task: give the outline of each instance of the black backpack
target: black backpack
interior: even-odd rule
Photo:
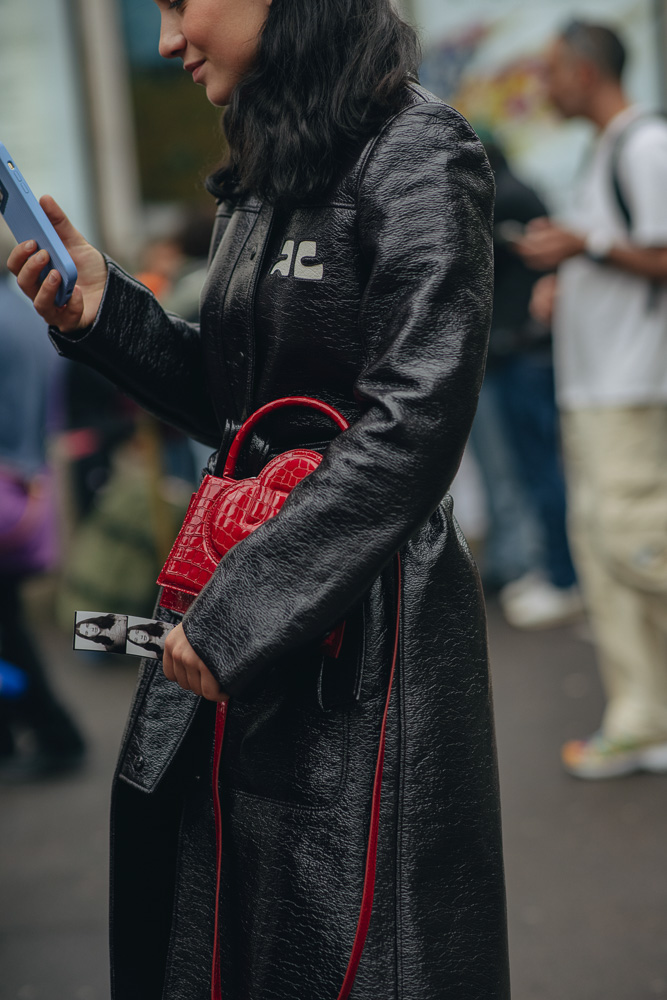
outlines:
[[[620,175],[620,161],[622,153],[628,139],[639,127],[648,122],[658,120],[666,120],[667,116],[661,112],[657,111],[645,113],[633,119],[617,136],[612,149],[611,160],[611,178],[612,188],[616,204],[623,218],[626,227],[629,233],[632,231],[633,221],[632,212],[626,194],[623,189],[623,185]]]
[[[623,218],[627,230],[630,235],[633,227],[633,220],[632,211],[624,190],[620,174],[620,159],[627,140],[640,126],[647,122],[657,120],[665,120],[667,116],[663,112],[656,111],[643,114],[633,119],[617,136],[612,149],[611,158],[611,185],[616,204]],[[646,310],[651,311],[657,306],[662,285],[659,281],[651,281]]]

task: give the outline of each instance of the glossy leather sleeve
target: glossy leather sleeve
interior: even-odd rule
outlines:
[[[151,292],[112,261],[108,260],[108,278],[102,302],[94,323],[80,334],[64,334],[54,327],[49,328],[51,339],[60,354],[93,367],[154,415],[197,439],[213,446],[219,445],[220,431],[210,398],[202,389],[205,382],[199,327],[165,311]]]
[[[279,515],[229,552],[183,620],[190,643],[230,694],[241,694],[277,657],[325,632],[357,602],[386,563],[437,507],[456,473],[475,410],[483,372],[491,311],[493,181],[483,150],[466,121],[444,105],[427,103],[403,112],[381,135],[363,166],[357,194],[358,232],[368,271],[360,318],[367,360],[355,388],[362,416],[330,445],[319,468],[293,491]]]

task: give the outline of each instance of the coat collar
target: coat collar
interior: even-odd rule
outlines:
[[[208,376],[212,389],[212,398],[220,401],[217,408],[221,431],[225,429],[225,418],[230,415],[240,422],[245,418],[253,373],[254,351],[253,301],[259,272],[271,229],[273,208],[251,197],[235,209],[220,240],[210,266],[208,278],[202,295],[201,325],[204,350],[208,361]],[[228,295],[233,278],[235,283],[233,295]]]

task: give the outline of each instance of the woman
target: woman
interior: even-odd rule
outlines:
[[[359,918],[371,791],[396,618],[395,552],[402,551],[401,639],[398,678],[389,713],[374,913],[353,991],[356,1000],[506,999],[508,995],[499,812],[482,597],[474,568],[445,494],[460,460],[479,392],[490,317],[492,178],[478,139],[458,114],[410,82],[416,71],[417,43],[388,0],[160,0],[162,56],[180,58],[215,105],[228,105],[224,121],[231,154],[212,182],[219,204],[199,327],[164,313],[150,293],[90,247],[49,198],[42,201],[80,269],[79,286],[62,312],[52,306],[57,279],[38,286],[41,256],[22,244],[9,261],[23,288],[49,323],[59,351],[95,366],[163,419],[225,453],[240,421],[268,401],[288,395],[314,396],[338,407],[353,425],[337,438],[327,420],[288,410],[277,413],[246,459],[245,475],[290,446],[307,445],[325,453],[321,465],[291,493],[280,513],[231,550],[165,645],[164,669],[146,661],[121,755],[114,798],[113,953],[115,1000],[209,997],[216,894],[210,779],[213,702],[230,696],[221,778],[223,865],[219,897],[220,975],[224,1000],[336,1000]],[[346,641],[339,659],[322,661],[321,637],[345,617]]]
[[[167,623],[163,623],[158,621],[154,621],[140,625],[129,626],[127,634],[128,642],[141,647],[148,651],[153,653],[158,656],[162,656],[164,649],[166,636],[168,635],[172,627]]]
[[[96,643],[104,646],[106,652],[113,652],[124,653],[127,639],[127,618],[123,615],[106,614],[91,617],[77,622],[74,630],[76,635],[90,642]]]

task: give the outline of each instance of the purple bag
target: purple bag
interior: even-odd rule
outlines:
[[[54,564],[57,553],[57,526],[52,477],[47,473],[41,473],[27,481],[15,471],[6,467],[0,467],[0,573],[4,575],[31,573],[46,570]]]

